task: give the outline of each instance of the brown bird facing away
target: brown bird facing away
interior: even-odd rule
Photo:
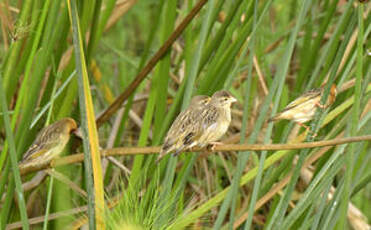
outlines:
[[[221,143],[217,142],[227,131],[231,121],[231,104],[237,101],[228,91],[222,90],[214,93],[209,103],[205,107],[202,114],[201,113],[202,120],[201,124],[202,128],[202,133],[198,140],[199,144],[198,145],[199,147],[203,147],[211,145],[211,149],[213,149],[215,145],[220,145]]]
[[[35,140],[31,146],[24,155],[19,165],[21,168],[43,164],[47,163],[57,156],[62,152],[70,137],[71,132],[75,131],[77,129],[77,125],[73,118],[64,118],[42,129],[37,136]]]
[[[309,131],[309,127],[303,124],[304,123],[312,120],[315,114],[317,107],[326,108],[332,104],[335,100],[337,92],[335,83],[331,87],[330,94],[325,105],[320,104],[320,101],[325,88],[316,89],[309,91],[293,101],[283,109],[283,111],[277,114],[273,117],[268,120],[268,122],[280,120],[284,119],[293,121],[305,128]]]
[[[164,143],[162,146],[159,156],[155,163],[157,163],[167,154],[172,152],[176,155],[186,149],[189,149],[193,147],[198,145],[197,139],[194,137],[200,136],[201,128],[200,122],[201,122],[200,115],[210,100],[210,97],[203,95],[200,95],[193,97],[188,108],[181,112],[174,121],[166,135]]]

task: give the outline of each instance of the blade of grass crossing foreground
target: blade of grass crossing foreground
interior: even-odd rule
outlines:
[[[300,152],[299,158],[295,166],[293,174],[283,196],[280,200],[279,204],[272,217],[270,221],[267,229],[271,229],[273,225],[281,225],[281,221],[282,222],[292,194],[295,187],[296,182],[300,174],[300,170],[309,151],[308,149],[305,149]],[[321,98],[321,102],[320,103],[324,104],[328,97],[331,85],[335,78],[337,70],[347,43],[351,35],[353,26],[349,26],[347,33],[345,37],[338,50],[333,66],[333,68],[327,83],[323,94]],[[318,131],[318,129],[320,118],[322,112],[319,110],[317,110],[312,123],[311,124],[312,129],[310,131],[314,133]],[[314,136],[308,135],[305,141],[312,141]]]
[[[54,95],[52,96],[54,97],[50,97],[50,101],[45,105],[35,117],[32,122],[30,128],[32,129],[41,118],[44,114],[52,105],[51,106],[51,101],[54,101],[64,90],[71,81],[75,75],[76,73],[76,71],[73,71],[58,89]]]
[[[85,172],[85,176],[87,181],[88,199],[88,205],[89,225],[91,229],[105,229],[104,218],[103,211],[104,213],[104,194],[102,172],[99,148],[99,144],[92,100],[89,85],[87,69],[85,60],[77,10],[76,3],[74,0],[68,0],[68,9],[72,26],[74,50],[75,54],[76,67],[78,75],[79,93],[79,100],[82,126],[81,127],[83,137]]]
[[[238,156],[238,164],[235,171],[231,187],[226,197],[223,202],[221,207],[216,221],[213,228],[220,228],[223,221],[230,205],[232,201],[237,195],[239,185],[243,170],[245,168],[248,158],[248,154],[245,152],[240,152]],[[273,98],[273,95],[277,88],[278,88],[279,82],[284,82],[284,74],[281,74],[280,77],[276,77],[273,82],[268,94],[265,98],[263,104],[260,114],[248,141],[249,145],[255,142],[257,138],[261,128],[264,122],[270,105]],[[268,10],[272,1],[268,1],[264,7],[264,8],[258,19],[257,24],[259,23],[264,16]],[[248,116],[245,110],[243,116]],[[248,94],[245,98],[248,98]],[[246,108],[246,104],[244,107]],[[290,49],[287,50],[290,51]]]
[[[250,229],[253,217],[254,210],[257,197],[260,189],[260,185],[262,180],[264,164],[266,158],[267,152],[268,151],[263,151],[260,157],[258,172],[255,180],[254,185],[253,191],[251,196],[250,201],[248,212],[250,214],[247,219],[245,223],[244,229],[246,230]],[[273,126],[274,125],[270,124],[267,129],[264,140],[265,143],[269,141],[270,139],[272,128]],[[258,5],[257,1],[255,1],[254,18],[254,31],[256,28],[256,23],[257,5]],[[252,45],[252,47],[250,51],[250,63],[248,64],[252,65],[253,59],[253,55],[255,55],[254,49],[254,45]],[[273,110],[274,111],[276,111],[279,103],[277,102],[280,100],[276,100]],[[230,218],[230,228],[232,228],[234,223],[234,218]],[[255,44],[255,36],[249,38],[251,39],[251,43]],[[233,207],[231,210],[231,215],[235,212],[235,208],[232,206]],[[248,100],[246,96],[244,100]],[[252,78],[252,75],[250,75],[249,78]]]
[[[207,7],[206,13],[202,22],[201,29],[197,45],[192,55],[192,59],[187,59],[187,68],[188,72],[185,85],[185,89],[182,106],[183,111],[189,104],[192,94],[194,90],[195,81],[199,71],[202,52],[205,47],[207,38],[209,35],[212,25],[215,20],[213,17],[220,8],[219,7],[220,5],[215,1],[209,1]],[[184,164],[180,172],[181,177],[177,177],[175,185],[173,189],[173,196],[175,197],[181,194],[182,192],[192,167],[198,155],[194,154],[187,160],[187,164]],[[175,174],[176,158],[171,158],[167,168],[166,174],[163,182],[165,186],[165,194],[170,192],[173,182]],[[188,34],[191,35],[190,30]],[[192,49],[189,46],[188,49]]]
[[[297,22],[289,40],[287,52],[285,53],[282,71],[279,72],[279,76],[282,77],[286,76],[291,58],[294,46],[296,42],[297,35],[301,26],[304,21],[304,18],[311,2],[310,0],[307,0],[301,4],[301,7],[299,12],[299,16]],[[279,209],[281,201],[280,202],[276,210],[271,218],[271,220],[270,225],[267,226],[267,230],[271,228],[274,221],[275,217],[279,214],[277,210]],[[279,89],[276,98],[280,98],[280,94],[282,90],[282,87],[280,91]]]
[[[250,229],[252,221],[253,216],[253,212],[255,207],[256,200],[260,190],[260,185],[263,177],[264,164],[266,157],[267,151],[263,151],[260,158],[259,163],[258,172],[256,180],[255,180],[253,192],[250,200],[249,211],[252,214],[248,216],[248,217],[245,223],[244,229]],[[281,74],[279,78],[280,80],[278,84],[278,88],[276,96],[276,98],[281,98],[282,91],[284,85],[284,81],[283,79],[285,78],[286,74]],[[269,124],[266,131],[264,139],[264,143],[268,143],[270,141],[272,132],[273,124]],[[280,102],[280,100],[276,100],[273,105],[272,112],[272,114],[276,112]],[[262,110],[263,114],[259,119],[261,119],[261,121],[259,122],[261,122],[265,121],[264,120],[265,115],[267,112],[266,108]],[[255,31],[257,27],[259,27],[260,20],[259,20],[254,27],[253,32],[255,36]],[[263,14],[265,13],[271,3],[272,2],[268,2],[268,3],[264,10],[263,9]],[[257,136],[253,136],[255,140],[251,139],[250,138],[249,142],[255,141]],[[257,131],[258,130],[256,125],[255,130]],[[262,122],[259,126],[260,128],[262,124]],[[230,223],[233,224],[234,220]],[[232,212],[234,212],[234,209],[232,209]],[[274,92],[273,90],[270,92]],[[260,19],[262,18],[261,16]]]
[[[341,60],[346,47],[353,33],[355,22],[355,20],[351,20],[350,22],[351,23],[347,25],[347,30],[343,40],[340,46],[337,50],[337,54],[334,62],[332,71],[330,74],[328,85],[326,86],[325,91],[320,103],[324,103],[325,100],[324,97],[328,96],[330,84],[332,84],[333,79],[334,79]],[[314,120],[312,123],[312,127],[314,127],[313,131],[318,129],[314,128],[318,125],[317,118],[318,114],[317,113]],[[333,226],[336,220],[331,215],[327,218],[332,218],[331,222]],[[339,214],[338,210],[336,213],[336,218],[338,218]],[[327,224],[329,224],[331,220],[326,220]],[[342,190],[340,191],[344,191],[344,186],[342,186]],[[340,194],[341,197],[344,194]]]
[[[152,82],[152,90],[156,90],[157,92],[156,104],[154,122],[154,126],[153,135],[159,134],[161,126],[162,126],[166,111],[167,93],[169,78],[170,66],[171,62],[171,52],[169,51],[162,59],[155,70],[155,73]],[[175,25],[177,6],[176,1],[169,1],[165,6],[165,10],[163,16],[163,22],[163,26],[161,29],[161,43],[164,43],[173,31]]]
[[[29,230],[29,227],[27,215],[27,211],[23,192],[22,183],[19,171],[18,164],[16,149],[11,127],[10,126],[10,122],[7,105],[5,93],[2,82],[3,80],[0,74],[0,88],[1,106],[3,114],[3,120],[5,128],[6,134],[6,138],[9,144],[10,158],[15,184],[16,194],[18,199],[18,203],[21,216],[22,225],[23,229]],[[0,223],[0,227],[3,228],[5,225],[5,220],[1,218],[1,222],[4,221],[4,223]]]
[[[207,3],[207,10],[205,16],[204,14],[205,19],[202,24],[200,34],[194,55],[191,64],[189,73],[186,79],[186,83],[182,106],[183,111],[188,105],[192,95],[196,77],[198,73],[198,69],[200,64],[201,54],[205,44],[211,24],[213,12],[216,6],[216,1],[212,0]],[[175,170],[177,158],[171,157],[167,165],[166,173],[164,179],[162,183],[164,188],[162,195],[163,199],[169,196],[173,183],[175,175]],[[190,170],[186,170],[187,173],[183,173],[183,177],[187,177]],[[175,192],[177,193],[177,188],[175,188]],[[185,165],[185,167],[189,167],[189,165]],[[193,159],[196,156],[192,156]],[[182,186],[182,183],[179,184]]]
[[[146,146],[149,132],[153,118],[153,114],[155,106],[155,101],[156,97],[152,95],[155,91],[151,90],[149,99],[148,99],[146,108],[143,119],[141,130],[139,135],[138,146]],[[140,175],[140,172],[144,158],[143,154],[142,155],[135,156],[133,164],[132,171],[130,178],[130,184],[137,184],[136,182]],[[151,32],[148,40],[146,49],[144,54],[148,56],[150,49],[154,39],[154,34],[155,33]],[[159,3],[157,13],[156,12],[157,17],[155,18],[159,18],[164,8],[164,0],[161,0]],[[155,28],[151,31],[156,31],[159,26],[160,20],[158,19],[154,25]],[[141,61],[140,65],[144,65],[145,57]]]
[[[49,125],[53,109],[54,101],[55,96],[56,92],[57,85],[61,75],[61,73],[55,73],[56,69],[54,63],[53,66],[54,76],[56,76],[56,80],[54,81],[54,85],[52,91],[50,99],[50,105],[46,121],[45,126]],[[43,228],[43,230],[47,230],[48,223],[48,219],[51,202],[52,194],[53,191],[54,177],[50,177],[49,184],[47,199],[47,201],[45,213]]]
[[[364,32],[363,23],[363,4],[358,2],[358,35],[357,46],[356,53],[357,51],[356,70],[356,78],[355,87],[354,91],[355,99],[352,109],[352,114],[350,122],[350,131],[349,135],[352,136],[356,135],[360,112],[360,106],[362,91],[361,93],[362,88],[361,84],[362,84],[363,49],[363,36]],[[352,178],[354,163],[354,158],[355,148],[356,144],[351,144],[349,154],[346,154],[346,170],[345,177],[344,190],[340,207],[341,211],[341,215],[339,221],[337,225],[337,229],[346,229],[346,221],[348,206],[348,204],[350,197],[352,185]]]
[[[197,75],[201,57],[201,52],[205,44],[210,25],[211,25],[211,19],[213,10],[216,4],[214,0],[212,0],[207,3],[207,11],[205,15],[205,20],[203,21],[199,40],[193,56],[192,62],[189,64],[191,65],[189,73],[186,79],[185,91],[182,106],[183,111],[188,105],[193,92],[195,81]],[[165,178],[163,182],[165,187],[165,191],[169,192],[171,188],[175,170],[176,158],[171,158],[169,163],[167,172]]]
[[[171,51],[169,51],[156,68],[155,73],[153,80],[153,84],[151,94],[154,93],[156,102],[156,115],[154,118],[154,130],[153,134],[157,135],[161,132],[161,127],[163,123],[166,110],[167,93],[171,60]],[[161,35],[161,43],[165,42],[167,38],[171,33],[175,25],[174,23],[176,18],[176,10],[177,6],[176,1],[168,1],[165,5],[164,12],[162,20]],[[159,225],[165,225],[169,221],[168,216],[170,215],[169,211],[172,209],[168,208],[162,213],[159,219]],[[160,200],[165,204],[169,198],[167,192],[161,192],[160,195]],[[165,189],[167,184],[164,184]]]
[[[230,78],[236,76],[237,68],[239,68],[243,57],[247,55],[248,47],[250,52],[248,59],[248,79],[245,83],[245,97],[243,115],[242,125],[241,129],[242,131],[240,137],[240,143],[244,143],[246,138],[246,129],[247,125],[250,106],[250,100],[249,100],[251,93],[251,89],[253,62],[253,58],[255,47],[255,33],[250,35],[250,39],[242,52],[243,53],[237,63],[232,73],[235,76],[230,76]],[[234,212],[237,200],[238,199],[232,199],[231,209],[230,216],[229,228],[233,228],[234,216]],[[254,10],[253,15],[253,30],[257,27],[257,22],[258,6],[257,1],[253,1],[253,6]],[[243,167],[245,160],[247,160],[250,154],[248,152],[240,165]],[[224,218],[220,218],[221,220]]]

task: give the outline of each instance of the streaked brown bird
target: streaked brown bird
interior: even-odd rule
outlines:
[[[309,131],[309,127],[302,123],[312,120],[318,107],[322,108],[326,108],[332,104],[335,100],[337,92],[335,83],[331,87],[330,94],[325,105],[320,104],[321,97],[324,91],[324,87],[316,89],[309,91],[293,101],[288,105],[282,111],[271,118],[267,121],[270,122],[284,119],[291,120],[295,122]]]
[[[167,154],[172,152],[176,155],[184,150],[189,149],[193,147],[198,145],[197,138],[195,138],[200,136],[201,128],[200,122],[201,122],[200,115],[204,109],[204,107],[210,102],[210,97],[202,95],[197,96],[193,97],[188,108],[181,112],[174,121],[166,135],[165,140],[158,158],[156,161],[157,163]]]
[[[62,152],[70,137],[71,132],[75,131],[77,129],[77,125],[73,118],[64,118],[42,129],[37,136],[35,140],[31,146],[24,155],[19,165],[21,168],[26,167],[33,166],[46,163],[50,161],[57,156]]]
[[[214,93],[209,103],[205,107],[201,115],[202,119],[202,134],[199,138],[198,143],[199,141],[198,147],[204,147],[210,145],[213,150],[214,145],[218,145],[222,143],[217,142],[227,131],[231,121],[231,104],[237,101],[228,91],[222,90]]]

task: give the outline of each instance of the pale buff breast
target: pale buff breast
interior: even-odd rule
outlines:
[[[59,141],[57,145],[49,150],[50,152],[51,153],[46,155],[49,157],[46,157],[45,161],[47,161],[51,160],[60,154],[62,154],[61,153],[68,142],[69,140],[69,135],[61,135],[60,133],[60,138],[58,139]]]
[[[231,121],[231,116],[230,109],[222,111],[221,111],[220,115],[215,123],[208,127],[205,127],[206,129],[202,136],[200,138],[200,145],[203,146],[207,145],[208,143],[218,141],[227,131]]]

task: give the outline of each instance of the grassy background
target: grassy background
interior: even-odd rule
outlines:
[[[15,1],[7,0],[0,3],[1,34],[0,39],[0,79],[3,92],[0,129],[0,229],[22,226],[28,228],[27,218],[36,217],[32,227],[38,229],[53,229],[77,228],[87,223],[101,230],[100,217],[108,229],[278,229],[340,229],[368,229],[371,217],[371,172],[368,166],[371,162],[371,150],[368,142],[295,151],[223,152],[208,155],[192,153],[166,158],[157,166],[154,162],[157,155],[142,155],[96,159],[90,167],[88,162],[59,167],[54,170],[64,175],[65,180],[49,177],[22,190],[20,186],[37,174],[28,175],[20,179],[16,163],[32,142],[37,133],[44,125],[66,116],[73,117],[85,130],[96,130],[92,121],[110,106],[130,85],[149,60],[165,42],[198,1],[110,0],[83,1],[69,2],[61,0],[45,0]],[[98,145],[103,149],[122,146],[151,146],[160,145],[171,123],[180,110],[185,108],[193,95],[202,94],[210,95],[218,89],[228,89],[239,101],[233,107],[232,125],[222,141],[229,143],[279,143],[311,141],[298,126],[291,122],[266,123],[267,119],[305,91],[325,85],[325,98],[332,83],[337,83],[338,97],[330,109],[318,112],[310,127],[318,132],[317,141],[339,137],[371,134],[370,69],[370,4],[353,1],[332,0],[320,1],[283,1],[209,0],[125,103],[102,124],[97,131],[97,136],[86,136],[83,146],[77,138],[72,138],[64,154],[86,151]],[[99,195],[105,193],[105,207],[100,206]],[[81,86],[90,83],[90,89]]]

